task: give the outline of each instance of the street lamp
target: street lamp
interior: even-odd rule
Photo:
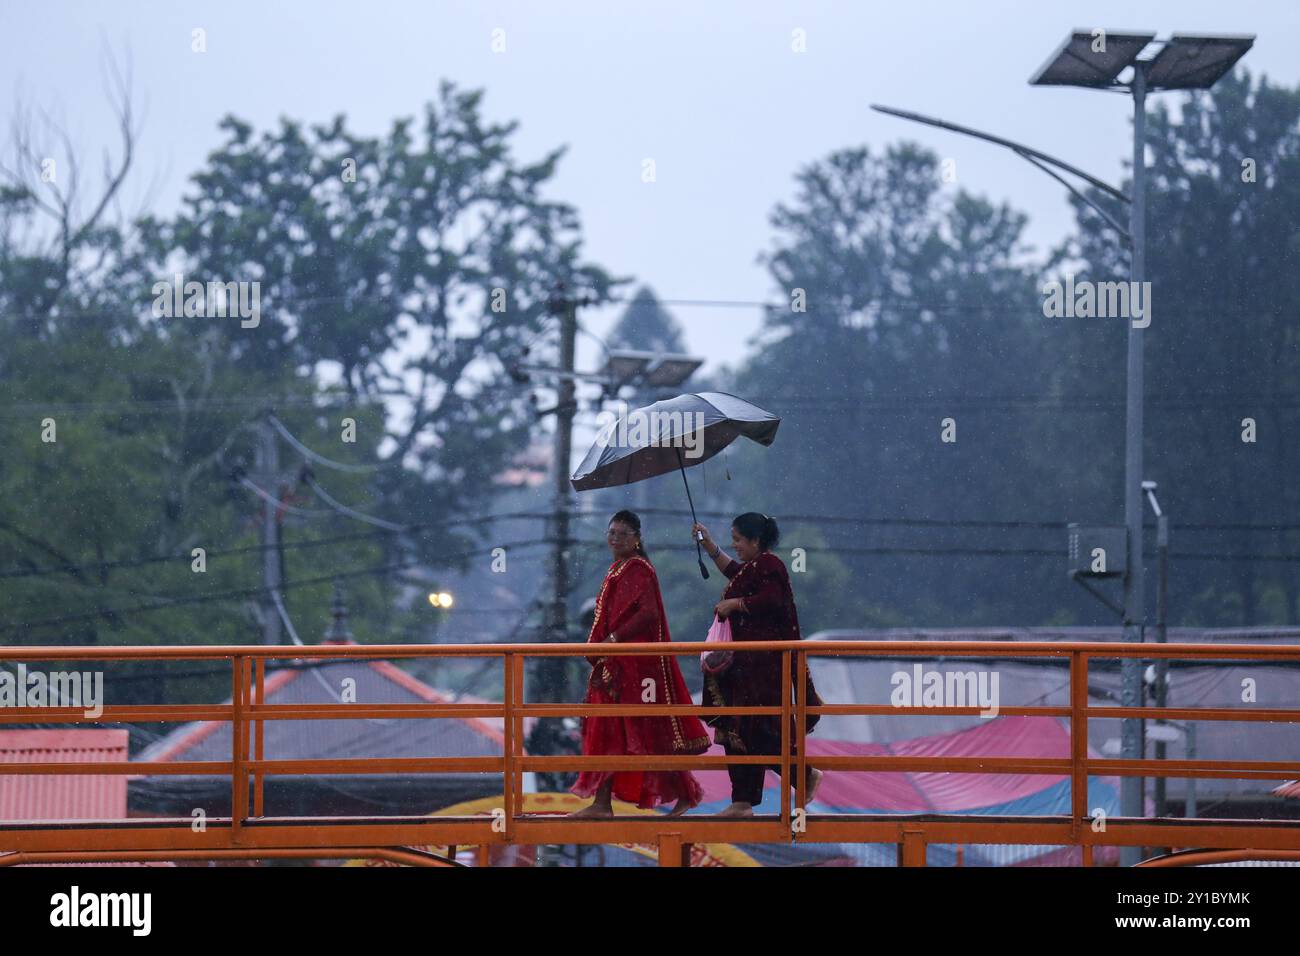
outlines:
[[[1029,82],[1037,86],[1063,86],[1129,92],[1134,99],[1133,180],[1131,197],[1058,159],[1012,141],[928,117],[873,105],[878,111],[975,137],[1007,147],[1061,183],[1101,215],[1130,248],[1130,279],[1139,288],[1145,274],[1145,102],[1148,91],[1209,89],[1253,46],[1254,35],[1176,35],[1159,41],[1153,33],[1074,30]],[[1142,523],[1143,363],[1144,329],[1129,321],[1127,349],[1125,480],[1126,569],[1123,578],[1123,640],[1141,643],[1145,624]],[[1129,224],[1127,229],[1059,173],[1060,169],[1129,204]],[[1123,659],[1122,707],[1139,708],[1142,702],[1142,677],[1138,659]],[[1142,817],[1143,779],[1126,775],[1121,782],[1121,813],[1127,817]],[[1141,722],[1134,718],[1122,719],[1123,759],[1134,760],[1143,758]],[[1121,862],[1129,866],[1139,861],[1139,847],[1122,847]],[[1158,48],[1154,56],[1141,57],[1153,45]]]
[[[684,354],[620,349],[607,350],[607,362],[600,375],[604,380],[608,394],[616,395],[622,386],[643,386],[657,388],[679,387],[703,365],[705,359]]]
[[[1031,85],[1129,91],[1134,101],[1131,201],[1129,205],[1130,288],[1140,288],[1145,276],[1145,160],[1146,94],[1163,89],[1208,89],[1246,53],[1254,42],[1254,36],[1230,35],[1207,36],[1178,34],[1159,42],[1154,34],[1075,30],[1030,80]],[[1127,337],[1126,438],[1124,491],[1128,562],[1123,582],[1123,641],[1141,643],[1145,621],[1143,545],[1144,328],[1129,322]],[[1139,708],[1143,702],[1140,660],[1125,657],[1122,662],[1122,707]],[[1121,815],[1131,818],[1143,816],[1144,778],[1126,775],[1121,782]],[[1141,721],[1126,717],[1121,724],[1124,760],[1141,760],[1144,756]],[[1140,847],[1122,847],[1121,865],[1135,865],[1140,859]],[[1154,42],[1159,48],[1154,57],[1139,58]]]

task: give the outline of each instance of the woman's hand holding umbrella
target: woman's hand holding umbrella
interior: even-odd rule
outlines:
[[[709,554],[719,571],[724,571],[732,558],[714,542],[707,528],[697,521],[692,528],[692,541],[703,548],[705,552]]]
[[[702,544],[705,550],[713,558],[716,546],[708,530],[703,524],[696,522],[692,526],[693,541],[697,541]]]

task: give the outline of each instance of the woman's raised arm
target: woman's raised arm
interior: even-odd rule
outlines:
[[[705,551],[714,562],[719,571],[729,578],[733,577],[739,569],[740,565],[728,554],[714,542],[707,529],[698,522],[693,525],[692,532],[692,542],[696,541],[695,534],[701,534],[700,543]]]

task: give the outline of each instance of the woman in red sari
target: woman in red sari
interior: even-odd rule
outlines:
[[[668,642],[670,637],[656,574],[641,543],[639,517],[625,510],[613,515],[606,534],[613,561],[599,592],[589,643],[633,643]],[[594,716],[583,718],[583,755],[677,755],[702,753],[712,745],[702,721],[692,716]],[[646,809],[675,800],[672,815],[679,815],[700,802],[703,790],[689,771],[594,770],[581,773],[571,791],[580,796],[596,796],[592,805],[571,815],[579,817],[612,817],[612,796]],[[595,704],[639,704],[645,702],[679,705],[692,703],[675,657],[591,656],[593,667],[585,702]]]

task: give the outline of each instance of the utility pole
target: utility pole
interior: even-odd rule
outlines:
[[[560,313],[560,368],[562,373],[557,386],[556,425],[554,440],[554,486],[552,564],[553,593],[548,630],[549,640],[567,641],[567,598],[570,590],[567,558],[570,545],[571,494],[569,468],[572,455],[572,431],[576,408],[575,357],[577,321],[575,301],[560,298],[556,300]]]
[[[572,587],[569,570],[571,539],[572,497],[568,471],[572,455],[572,431],[576,410],[576,381],[575,362],[578,300],[568,297],[562,283],[550,303],[560,319],[559,359],[553,452],[553,497],[551,521],[551,594],[545,617],[544,640],[557,643],[569,641],[568,597]],[[570,698],[570,659],[558,656],[540,658],[535,665],[537,696],[548,702],[564,701]],[[541,718],[538,722],[529,742],[529,749],[536,753],[551,753],[565,748],[567,738],[560,718]],[[565,774],[538,774],[540,788],[560,790],[566,786]]]
[[[277,505],[264,499],[261,530],[263,581],[265,591],[260,599],[262,639],[264,645],[282,644],[280,615],[274,600],[282,584],[279,518]],[[278,443],[268,413],[260,423],[256,462],[259,479],[271,497],[278,498],[279,466]]]

